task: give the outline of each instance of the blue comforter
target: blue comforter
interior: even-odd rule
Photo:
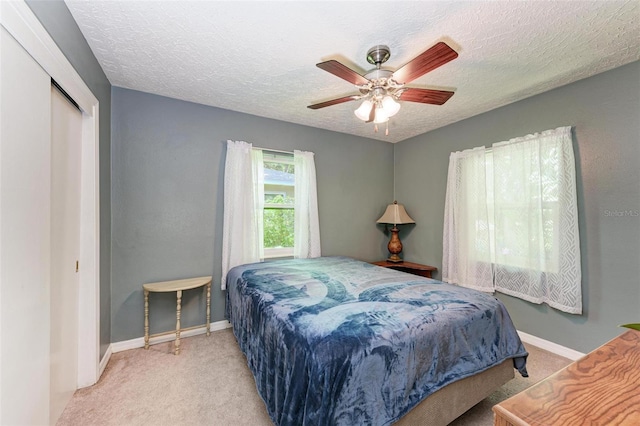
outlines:
[[[243,265],[232,269],[228,274],[226,315],[254,376],[258,390],[274,423],[280,425],[387,425],[397,420],[427,396],[448,384],[480,372],[511,358],[522,374],[526,376],[525,363],[527,354],[503,304],[492,296],[468,289],[376,266],[344,257],[286,260]]]

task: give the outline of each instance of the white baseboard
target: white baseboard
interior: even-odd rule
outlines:
[[[102,377],[101,376],[105,369],[108,363],[113,352],[111,343],[107,348],[107,349],[103,357],[100,362],[99,367],[99,372],[98,377]]]
[[[543,349],[547,351],[572,360],[572,361],[576,361],[586,355],[585,354],[538,337],[529,334],[518,330],[518,333],[522,341]]]
[[[111,357],[112,353],[112,345],[110,344],[107,349],[104,355],[100,361],[98,366],[97,375],[95,382],[87,384],[78,383],[78,389],[80,389],[92,386],[97,383],[100,379]]]
[[[126,350],[144,347],[144,337],[112,343],[110,346],[112,353],[115,353]],[[175,340],[175,333],[169,333],[163,335],[152,337],[149,342],[152,345]],[[183,337],[189,337],[206,333],[206,328],[203,324],[203,326],[185,331],[181,331],[180,336]],[[231,327],[231,324],[225,320],[210,323],[210,331],[216,331],[225,329]]]

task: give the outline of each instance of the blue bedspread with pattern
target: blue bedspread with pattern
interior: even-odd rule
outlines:
[[[228,274],[226,315],[254,376],[258,390],[274,423],[280,425],[388,425],[397,420],[428,395],[450,383],[480,372],[511,358],[522,374],[526,376],[525,363],[527,353],[518,336],[504,305],[492,295],[376,266],[344,257],[323,257],[314,259],[283,260],[243,265],[232,269]]]

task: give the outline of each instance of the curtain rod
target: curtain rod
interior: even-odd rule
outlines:
[[[272,149],[267,148],[255,147],[254,145],[253,149],[264,151],[268,151],[272,152],[288,154],[292,155],[295,154],[291,151],[288,151]]]

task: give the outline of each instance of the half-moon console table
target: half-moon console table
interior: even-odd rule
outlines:
[[[178,355],[180,351],[181,313],[181,308],[182,292],[188,290],[206,286],[206,335],[210,336],[210,301],[212,276],[201,277],[161,282],[143,284],[144,296],[144,325],[145,335],[144,339],[145,345],[145,349],[149,349],[149,305],[148,301],[150,292],[176,292],[177,299],[176,308],[176,332],[175,349],[174,353]]]

